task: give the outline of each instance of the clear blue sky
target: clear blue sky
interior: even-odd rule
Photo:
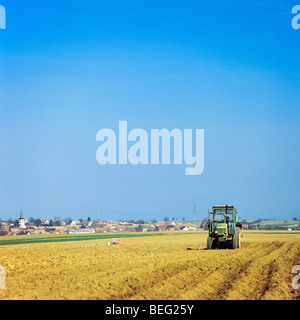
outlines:
[[[289,219],[300,216],[299,202],[300,196],[300,111],[300,30],[291,29],[292,7],[300,1],[199,1],[154,0],[136,1],[69,1],[45,0],[10,1],[0,0],[6,9],[7,30],[0,30],[0,215],[2,219],[17,218],[22,209],[25,217],[47,218],[60,217],[103,219],[161,219],[168,217],[192,219],[206,217],[208,208],[215,204],[235,204],[242,218],[264,218]],[[205,129],[205,166],[203,174],[198,176],[185,176],[185,165],[100,166],[96,161],[96,132],[103,128],[111,128],[117,131],[119,120],[127,120],[129,129],[142,128],[149,132],[153,128]],[[192,215],[194,202],[197,206],[197,216]]]

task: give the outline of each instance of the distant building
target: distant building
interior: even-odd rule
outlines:
[[[175,226],[176,224],[176,222],[174,221],[167,221],[166,220],[165,225],[169,225],[168,226],[170,225]]]
[[[47,219],[41,219],[41,224],[45,226],[48,225],[49,225],[50,221]]]
[[[92,221],[89,221],[85,220],[87,221],[82,221],[82,225],[84,225],[86,227],[90,227],[94,224],[93,223]]]
[[[21,210],[19,221],[18,220],[19,224],[19,228],[22,229],[26,229],[26,225],[27,221],[23,216],[23,215]]]
[[[73,221],[69,224],[72,226],[80,226],[82,224],[81,221],[77,220],[78,221]]]
[[[180,229],[180,230],[185,231],[189,231],[189,227],[186,226],[182,226]]]

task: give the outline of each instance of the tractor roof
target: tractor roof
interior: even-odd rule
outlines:
[[[212,207],[214,208],[226,208],[226,205],[216,205],[214,206]],[[232,205],[227,205],[227,208],[236,208]]]

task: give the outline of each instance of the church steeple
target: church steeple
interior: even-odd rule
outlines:
[[[19,221],[19,226],[21,229],[25,229],[26,228],[26,224],[27,220],[23,217],[23,214],[21,210]]]

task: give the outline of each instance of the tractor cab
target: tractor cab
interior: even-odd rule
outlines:
[[[231,206],[224,206],[226,207],[220,206],[217,206],[213,207],[213,220],[217,222],[232,222],[233,220],[233,212],[235,208]]]

